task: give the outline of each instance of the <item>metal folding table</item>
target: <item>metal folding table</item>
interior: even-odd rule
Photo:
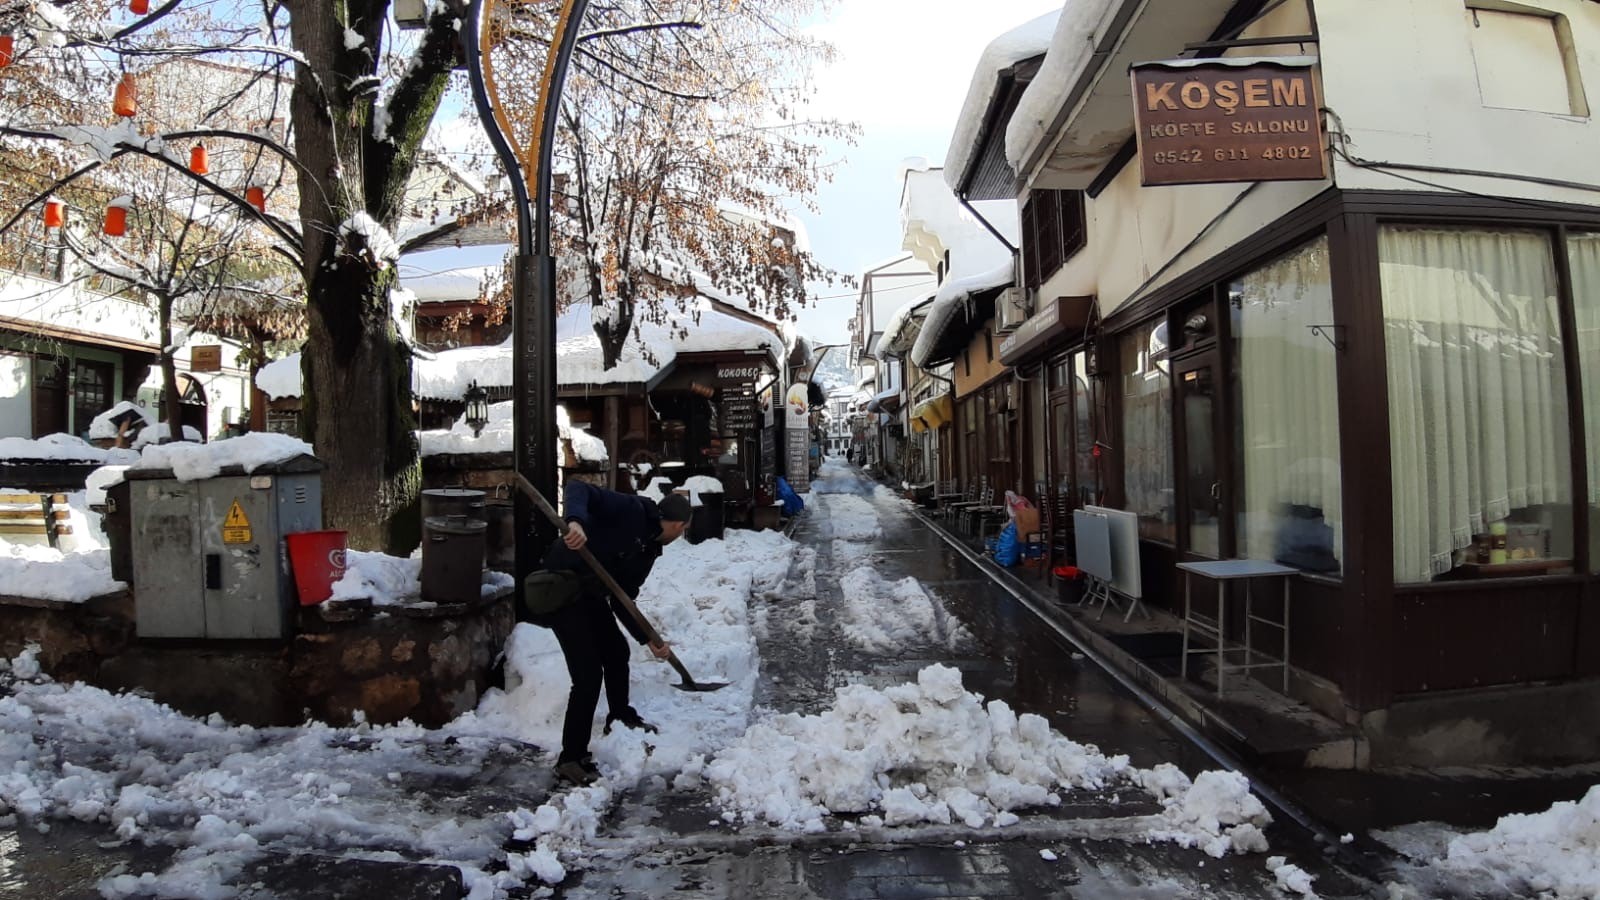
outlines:
[[[1261,560],[1223,560],[1212,562],[1179,563],[1176,568],[1184,572],[1184,621],[1181,673],[1186,680],[1190,654],[1215,652],[1217,671],[1217,694],[1224,693],[1226,672],[1243,672],[1263,668],[1282,668],[1282,691],[1289,692],[1291,579],[1299,571],[1291,567]],[[1245,582],[1244,642],[1243,646],[1244,660],[1243,664],[1228,664],[1226,583],[1240,580]],[[1258,616],[1253,611],[1252,581],[1262,578],[1283,578],[1282,623]],[[1214,624],[1195,614],[1191,594],[1192,575],[1214,580],[1217,585],[1218,612]],[[1254,647],[1253,625],[1257,623],[1279,629],[1282,638],[1281,653],[1277,661],[1257,663],[1255,657],[1274,658]],[[1191,631],[1216,641],[1215,648],[1191,649]]]

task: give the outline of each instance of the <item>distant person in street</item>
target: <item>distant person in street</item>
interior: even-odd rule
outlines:
[[[605,733],[616,723],[651,733],[657,730],[642,719],[629,703],[629,647],[616,626],[619,619],[639,644],[649,643],[644,631],[593,573],[577,551],[585,546],[628,594],[635,598],[665,546],[683,535],[692,512],[688,498],[670,493],[658,502],[642,496],[622,494],[570,479],[564,491],[567,534],[552,545],[545,559],[546,570],[574,572],[584,579],[578,600],[548,615],[541,623],[556,632],[572,681],[556,772],[561,780],[580,785],[591,783],[599,774],[589,752],[592,724],[603,680],[608,704]],[[649,646],[656,658],[667,659],[671,649],[665,641]]]

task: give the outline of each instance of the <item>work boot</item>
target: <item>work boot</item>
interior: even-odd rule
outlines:
[[[588,786],[600,778],[600,772],[590,756],[581,759],[558,761],[554,771],[558,781],[577,787]]]
[[[656,727],[642,719],[637,712],[631,708],[615,713],[608,713],[602,734],[609,734],[614,724],[619,724],[638,731],[653,734],[659,732]]]

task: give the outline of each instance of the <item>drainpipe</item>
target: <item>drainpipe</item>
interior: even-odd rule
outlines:
[[[955,196],[959,203],[979,221],[989,233],[993,236],[1014,255],[1020,251],[974,207],[964,194],[958,192]]]

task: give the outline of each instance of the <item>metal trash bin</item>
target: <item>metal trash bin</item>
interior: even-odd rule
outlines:
[[[471,520],[489,522],[486,493],[480,490],[457,488],[426,489],[422,493],[421,511],[424,522],[431,518],[461,516]]]
[[[703,492],[698,495],[702,505],[694,508],[687,532],[688,543],[696,544],[713,539],[721,539],[724,535],[724,495],[720,493]]]
[[[125,479],[106,489],[105,502],[101,520],[101,527],[107,538],[113,579],[132,585],[134,581],[134,569],[132,547],[132,520],[129,502],[130,496],[130,484]]]
[[[424,520],[422,552],[421,595],[423,600],[443,604],[463,604],[480,600],[487,523],[462,515],[430,517]]]

